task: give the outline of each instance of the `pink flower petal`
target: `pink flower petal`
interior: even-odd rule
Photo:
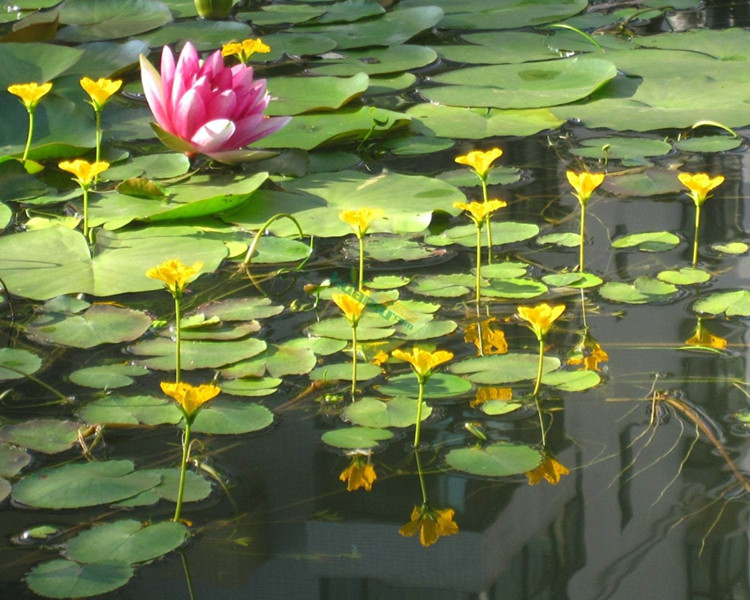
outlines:
[[[216,151],[229,150],[235,150],[238,148],[228,148],[227,143],[234,134],[236,130],[235,123],[227,119],[217,119],[205,123],[192,137],[191,142],[199,151],[205,154]]]
[[[164,101],[164,92],[161,77],[145,56],[141,54],[139,58],[141,71],[141,78],[145,96],[156,121],[165,130],[170,131],[171,127],[171,123]]]
[[[213,96],[206,108],[207,121],[221,118],[232,119],[235,112],[237,100],[235,93],[231,90],[226,90]]]
[[[260,115],[256,115],[236,122],[237,132],[231,141],[233,146],[238,147],[243,147],[267,136],[285,126],[291,119],[291,117],[277,117],[271,118]]]
[[[206,121],[206,109],[199,93],[194,89],[189,89],[178,101],[176,110],[173,116],[173,121],[177,135],[186,140],[191,139],[194,134]]]

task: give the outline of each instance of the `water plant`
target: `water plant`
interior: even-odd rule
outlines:
[[[543,458],[540,464],[534,469],[525,473],[528,480],[528,484],[532,486],[537,484],[544,480],[553,485],[557,485],[560,481],[562,477],[569,474],[570,470],[566,467],[545,449]]]
[[[441,350],[431,352],[414,346],[410,353],[399,349],[394,349],[391,354],[395,358],[408,362],[411,366],[417,378],[419,390],[418,392],[416,426],[413,447],[418,449],[420,438],[422,415],[422,408],[424,396],[424,387],[436,367],[453,359],[454,356],[452,352]]]
[[[232,42],[223,45],[221,50],[222,56],[227,57],[235,56],[243,64],[247,65],[251,58],[255,53],[268,54],[272,49],[259,38],[250,38],[239,42]]]
[[[180,467],[180,474],[176,504],[173,521],[180,521],[185,486],[187,467],[190,456],[190,444],[191,428],[202,407],[220,393],[221,389],[217,386],[210,384],[195,386],[185,382],[161,382],[160,387],[165,394],[176,401],[183,416],[183,420],[185,425],[182,440],[182,455]]]
[[[347,491],[355,491],[363,487],[366,491],[371,491],[373,483],[378,478],[374,467],[371,463],[372,452],[352,451],[349,466],[340,473],[339,479],[347,483]]]
[[[481,232],[484,225],[489,224],[492,213],[508,205],[505,201],[494,199],[482,203],[476,202],[465,203],[459,202],[454,203],[454,207],[466,211],[476,228],[476,282],[475,280],[476,294],[475,301],[477,305],[480,303],[481,293],[481,250],[482,246],[481,237]],[[491,247],[488,252],[491,254]],[[489,255],[487,260],[490,261]]]
[[[186,42],[176,63],[168,45],[163,48],[161,60],[161,72],[157,72],[145,56],[140,56],[141,76],[145,95],[156,122],[152,127],[162,142],[172,149],[190,154],[202,153],[220,162],[236,162],[248,156],[248,152],[242,148],[284,127],[289,121],[290,117],[269,117],[263,114],[270,100],[264,79],[254,80],[252,68],[242,64],[229,68],[224,66],[221,50],[214,51],[205,61],[201,61],[193,44]]]
[[[7,91],[12,94],[19,97],[26,109],[28,114],[28,133],[25,146],[21,160],[25,163],[27,159],[32,140],[34,127],[34,115],[37,107],[42,97],[48,93],[52,88],[53,83],[49,82],[41,84],[34,82],[9,85]]]
[[[75,180],[81,188],[83,193],[83,233],[85,238],[91,240],[88,224],[89,215],[88,204],[88,194],[89,190],[94,183],[97,176],[105,171],[109,168],[109,163],[105,161],[98,161],[91,163],[83,159],[78,159],[71,161],[61,161],[58,165],[60,169],[71,173],[75,176]]]
[[[368,292],[355,292],[356,296],[341,292],[334,292],[331,297],[334,302],[342,311],[351,328],[352,349],[351,400],[355,400],[357,381],[357,355],[358,351],[357,340],[357,327],[362,316],[365,308],[370,300]]]
[[[363,284],[364,278],[364,238],[373,221],[382,217],[386,213],[383,209],[364,207],[363,208],[340,211],[339,218],[352,227],[358,240],[359,249],[358,280],[358,289],[363,292],[364,288]]]
[[[174,299],[175,313],[175,383],[181,383],[181,304],[186,285],[198,274],[205,264],[199,261],[189,266],[185,265],[178,259],[170,259],[146,271],[146,277],[162,281]]]
[[[694,268],[697,263],[698,253],[700,224],[702,207],[707,198],[711,197],[708,193],[722,184],[725,180],[724,176],[720,175],[712,178],[706,173],[692,173],[683,172],[678,175],[679,182],[689,189],[688,194],[693,200],[695,207],[695,224],[692,259],[692,264]]]
[[[579,272],[584,272],[584,254],[585,230],[586,206],[592,194],[604,182],[605,174],[584,172],[578,173],[569,170],[565,172],[568,181],[574,190],[574,194],[578,200],[581,208],[580,229],[579,262],[578,268]]]
[[[103,108],[110,98],[114,94],[119,90],[122,85],[122,80],[116,80],[105,78],[100,78],[95,81],[87,77],[83,77],[80,81],[81,87],[86,91],[90,98],[90,103],[95,111],[96,131],[95,161],[99,162],[101,158],[101,152],[102,130],[101,120]]]

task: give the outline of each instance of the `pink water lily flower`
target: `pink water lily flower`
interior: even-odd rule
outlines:
[[[171,49],[165,45],[162,52],[160,75],[144,55],[140,55],[141,77],[146,98],[157,123],[152,125],[159,138],[170,148],[190,154],[202,153],[222,162],[236,162],[249,153],[242,148],[280,129],[290,121],[289,117],[267,117],[263,113],[270,100],[265,79],[253,80],[253,68],[242,64],[226,68],[220,51],[215,52],[202,62],[194,46],[188,41],[181,52],[176,65]]]

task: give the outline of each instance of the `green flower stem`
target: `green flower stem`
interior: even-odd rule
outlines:
[[[701,212],[702,204],[696,203],[695,229],[693,249],[692,264],[694,268],[696,267],[698,255],[699,235]]]
[[[364,235],[358,235],[359,249],[359,268],[358,289],[360,292],[364,291],[363,283],[364,273]]]
[[[540,426],[542,447],[546,449],[546,434],[542,411],[541,408],[539,398],[535,396],[535,402],[539,420]]]
[[[351,328],[352,330],[352,378],[351,397],[353,403],[355,399],[357,380],[357,333],[356,335],[357,325],[353,324]]]
[[[181,299],[179,294],[174,294],[175,312],[175,328],[176,334],[175,357],[176,372],[175,377],[175,382],[180,384],[181,378],[181,327],[180,323],[181,319]]]
[[[422,408],[424,392],[425,378],[418,375],[418,386],[419,384],[418,401],[415,435],[414,440],[413,446],[415,449],[418,448],[420,439],[422,415]]]
[[[88,186],[82,186],[83,192],[83,209],[84,213],[83,222],[83,233],[85,238],[89,240],[88,215]]]
[[[487,229],[488,257],[488,264],[492,264],[492,256],[493,246],[491,226],[490,225]],[[487,177],[486,174],[484,177],[480,177],[482,185],[483,197],[483,201],[486,202],[488,201]]]
[[[100,108],[98,110],[95,106],[96,128],[96,147],[95,158],[96,162],[100,162],[101,152],[102,131],[101,122],[101,114],[102,112]],[[93,180],[95,185],[98,181],[98,173]]]
[[[178,488],[178,493],[174,516],[172,520],[176,522],[180,520],[183,499],[186,475],[187,466],[189,459],[190,434],[191,420],[186,417],[185,418],[185,428],[182,443],[182,458],[179,483]]]
[[[539,338],[539,353],[538,368],[535,386],[532,394],[536,397],[539,391],[541,383],[543,372],[544,346],[544,338]]]
[[[32,140],[34,125],[34,110],[28,110],[29,118],[29,123],[27,139],[23,155],[22,161],[25,163],[27,159],[31,144]]]
[[[481,289],[481,226],[479,222],[475,222],[476,228],[476,279],[475,283],[476,289],[476,304],[480,305]]]
[[[419,452],[415,452],[415,457],[417,466],[417,470],[419,479],[422,496],[422,505],[425,506],[428,504],[428,499],[426,487],[424,480],[424,476],[422,471],[422,467],[419,455]]]
[[[581,203],[580,235],[579,246],[579,272],[584,272],[584,251],[585,229],[586,208],[585,204]]]

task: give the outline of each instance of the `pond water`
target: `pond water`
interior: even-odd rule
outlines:
[[[142,52],[187,38],[206,51],[251,32],[195,19],[190,1],[167,2],[168,22],[152,0],[125,2],[125,15],[113,27],[106,2],[97,17],[86,20],[74,10],[19,0],[9,24],[38,8],[60,10],[62,28],[42,40],[93,52],[86,60],[111,60],[91,76],[123,75],[125,92],[104,109],[104,154],[122,176],[103,177],[91,199],[99,269],[87,283],[72,265],[92,262],[73,253],[72,229],[43,244],[37,232],[60,231],[81,209],[78,195],[55,163],[93,146],[90,107],[81,108],[86,137],[59,118],[41,102],[33,159],[48,165],[42,173],[20,172],[17,161],[0,161],[0,207],[13,209],[0,240],[0,278],[7,288],[0,314],[4,347],[42,358],[37,366],[0,353],[0,472],[13,488],[0,508],[0,598],[54,597],[363,600],[398,599],[467,600],[687,598],[750,599],[748,528],[750,382],[746,376],[748,296],[745,129],[750,121],[740,68],[750,68],[750,3],[715,3],[704,9],[689,2],[629,23],[636,37],[597,36],[617,70],[599,80],[601,64],[562,83],[554,93],[522,83],[469,114],[470,99],[487,92],[466,69],[490,63],[497,47],[531,67],[512,76],[529,83],[556,54],[548,45],[588,56],[595,48],[577,32],[558,30],[537,46],[527,39],[475,37],[483,18],[490,35],[512,36],[488,8],[511,3],[466,3],[467,16],[441,3],[406,0],[386,15],[438,4],[446,14],[425,11],[381,24],[373,2],[282,4],[239,3],[234,24],[254,19],[254,34],[304,57],[256,56],[256,73],[268,78],[279,116],[282,106],[302,107],[287,128],[254,145],[279,149],[279,157],[229,166],[173,155],[164,163],[141,167],[133,158],[164,152],[153,138],[133,57],[123,44]],[[182,544],[113,536],[83,549],[76,536],[129,519],[154,529],[172,518],[175,475],[181,452],[180,413],[159,392],[159,382],[173,380],[173,298],[140,275],[172,252],[207,265],[184,294],[183,378],[196,385],[213,381],[225,390],[193,434],[193,475],[182,514],[191,534]],[[383,207],[385,215],[365,238],[366,280],[381,302],[405,315],[405,321],[366,315],[361,323],[357,396],[391,401],[351,404],[349,336],[326,282],[356,282],[358,244],[337,212],[365,206]],[[509,203],[495,215],[493,266],[484,265],[483,298],[475,304],[473,224],[451,204],[456,199],[482,200],[478,179],[454,157],[494,146],[504,150],[490,174],[490,194]],[[61,91],[48,102],[58,108],[75,96],[83,67],[51,65],[33,57],[41,41],[0,43],[0,59],[18,58],[17,70],[0,74],[2,87],[39,67]],[[378,352],[417,344],[455,354],[428,381],[419,452],[413,446],[417,384],[405,361],[374,362]],[[514,27],[559,22],[589,31],[632,15],[578,2],[549,0],[536,13],[510,12]],[[323,66],[340,78],[358,73],[330,51],[361,65],[389,64],[338,105],[330,88],[316,95],[281,79]],[[542,301],[567,307],[543,343],[551,372],[534,398],[537,339],[515,312]],[[608,173],[587,204],[585,272],[602,279],[588,288],[576,273],[580,208],[564,175],[567,169]],[[705,172],[726,177],[703,207],[697,272],[691,267],[695,208],[677,179],[678,172]],[[90,473],[49,484],[68,465],[112,465],[132,460],[119,476],[157,479],[118,494]],[[159,208],[112,189],[128,177],[149,177],[177,194]],[[284,220],[272,225],[248,274],[238,267],[254,231],[276,212],[290,212],[304,227],[301,243]],[[0,155],[22,153],[27,121],[15,98],[3,92],[0,102],[17,120],[0,131]],[[424,502],[446,520],[430,546],[403,530]],[[373,487],[348,491],[344,473],[354,459],[375,468]],[[381,441],[366,451],[329,435],[374,427]],[[413,117],[400,129],[394,114],[372,113],[355,123],[351,111],[370,106]],[[534,477],[534,467],[555,458],[569,473]],[[398,43],[436,49],[439,59],[413,59]],[[112,314],[126,308],[139,312],[97,323],[93,308]],[[646,231],[656,236],[631,246],[615,240]],[[45,565],[64,559],[73,571],[51,576]],[[391,56],[365,50],[386,34]],[[142,560],[112,559],[120,545]],[[336,11],[364,11],[348,25]],[[570,233],[561,245],[540,236]],[[417,82],[394,78],[411,71]],[[329,35],[336,44],[315,49]],[[112,591],[89,593],[97,583]]]

